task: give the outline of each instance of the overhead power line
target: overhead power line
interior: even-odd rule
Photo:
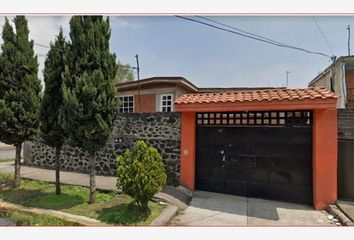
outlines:
[[[43,44],[35,43],[34,41],[34,45],[35,45],[45,48],[50,49],[50,47]]]
[[[43,44],[38,43],[34,42],[34,46],[35,45],[45,48],[50,49],[50,47]],[[3,26],[0,27],[3,29]]]
[[[280,45],[294,49],[301,50],[307,50],[305,49],[304,49],[290,45],[285,43],[279,42],[269,38],[259,35],[243,30],[239,28],[237,28],[233,26],[222,23],[219,22],[205,17],[199,16],[194,16],[211,22],[212,22],[217,24],[223,26],[239,31],[243,33],[248,34],[257,38],[259,38],[263,39],[267,41],[269,41],[276,44],[277,46]]]
[[[279,42],[276,41],[269,38],[263,37],[263,36],[252,33],[233,26],[222,23],[216,21],[205,17],[199,16],[194,16],[211,22],[212,22],[217,24],[223,26],[239,31],[243,33],[248,34],[255,37],[264,39],[265,40],[270,41],[277,44],[281,44],[282,45],[291,47],[290,45]]]
[[[333,56],[334,54],[333,50],[329,42],[325,36],[320,26],[314,16],[312,18],[315,24],[320,32],[322,36],[322,37],[328,46],[332,54]]]
[[[194,22],[201,24],[217,29],[231,33],[248,38],[263,42],[280,47],[292,49],[301,51],[312,54],[320,55],[328,58],[332,58],[329,55],[324,53],[312,51],[298,47],[287,44],[286,44],[269,39],[266,38],[255,34],[246,33],[244,32],[247,32],[242,30],[244,33],[240,33],[240,30],[236,31],[217,26],[205,22],[190,18],[177,15],[174,15],[178,18]],[[230,28],[232,28],[236,30],[237,29],[233,27],[225,24],[224,25]],[[218,23],[217,21],[213,21],[218,24],[224,24],[222,23]]]

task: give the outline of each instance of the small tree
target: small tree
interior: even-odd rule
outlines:
[[[2,141],[8,144],[12,144],[16,146],[15,168],[15,185],[17,188],[20,184],[20,163],[22,143],[27,140],[31,140],[36,136],[38,129],[38,112],[40,101],[41,85],[37,75],[38,71],[38,62],[33,49],[34,40],[29,40],[29,31],[26,18],[23,16],[16,16],[14,20],[16,31],[16,35],[7,19],[6,19],[2,35],[4,42],[2,46],[2,52],[0,58],[0,85],[1,89],[0,94],[0,137]]]
[[[66,45],[62,30],[61,28],[59,34],[53,44],[50,44],[50,49],[48,52],[43,73],[45,85],[43,99],[40,110],[40,138],[48,145],[55,148],[55,165],[56,171],[55,175],[56,183],[56,194],[61,194],[60,181],[60,153],[66,137],[65,131],[61,126],[59,121],[60,111],[63,105],[62,86],[62,78],[61,76],[65,67],[64,56]]]
[[[118,66],[116,74],[114,80],[116,85],[117,84],[125,82],[132,81],[134,80],[134,76],[132,68],[129,64],[123,64],[118,61],[117,67]]]
[[[155,193],[159,192],[165,184],[167,176],[166,177],[165,168],[161,156],[155,148],[148,146],[144,141],[140,140],[136,142],[133,152],[131,152],[128,148],[123,155],[117,157],[117,186],[122,188],[123,193],[127,194],[135,199],[139,207],[145,212],[148,210],[148,203]]]

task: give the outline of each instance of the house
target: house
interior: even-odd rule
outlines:
[[[308,85],[310,87],[325,87],[336,93],[338,96],[337,108],[344,109],[342,108],[354,109],[354,56],[344,56],[337,59],[329,66],[311,81]]]
[[[247,90],[231,92],[203,93],[191,93],[180,96],[175,103],[175,111],[181,113],[180,184],[192,191],[201,190],[252,197],[294,202],[313,205],[315,209],[323,209],[329,204],[335,203],[337,199],[337,95],[325,88],[317,88]]]
[[[181,95],[189,93],[201,93],[220,92],[244,90],[264,89],[266,88],[199,88],[183,77],[154,77],[138,80],[140,81],[133,81],[121,83],[117,85],[117,90],[120,97],[121,104],[120,107],[120,112],[169,112],[174,111],[174,101]]]

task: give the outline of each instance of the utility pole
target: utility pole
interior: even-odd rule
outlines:
[[[288,88],[288,84],[289,76],[290,71],[286,71],[286,88]]]
[[[348,56],[350,56],[350,36],[351,38],[350,33],[350,25],[347,25],[348,35]]]
[[[139,61],[138,54],[135,55],[135,56],[137,64],[136,70],[137,68],[138,87],[138,112],[140,112],[140,70]]]
[[[331,70],[330,85],[330,90],[331,92],[335,92],[335,83],[336,65],[335,67],[336,63],[336,56],[332,56],[331,59],[332,63],[331,66]]]

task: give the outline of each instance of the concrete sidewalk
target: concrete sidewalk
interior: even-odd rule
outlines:
[[[341,200],[337,201],[338,208],[339,207],[342,211],[343,212],[348,216],[346,217],[349,217],[352,222],[354,223],[354,201],[348,201]]]
[[[16,150],[15,146],[11,145],[3,144],[5,143],[0,142],[0,161],[6,159],[13,159],[15,158],[15,154]],[[22,157],[23,155],[23,148],[22,150]]]
[[[21,166],[21,177],[38,180],[50,182],[55,182],[55,171],[46,169],[37,168],[33,167]],[[61,171],[61,183],[73,185],[78,185],[82,186],[89,187],[89,174],[80,173],[64,171]],[[102,190],[116,190],[116,178],[107,176],[96,176],[96,185],[97,189]],[[9,173],[14,174],[14,164],[11,162],[4,162],[0,164],[0,173]]]
[[[16,148],[12,145],[8,145],[4,143],[0,142],[0,150],[2,149],[11,150]]]
[[[280,226],[336,226],[336,223],[328,218],[328,214],[324,211],[320,211],[314,210],[311,206],[292,203],[252,198],[200,191],[195,191],[193,198],[189,206],[185,210],[181,211],[179,215],[172,220],[171,225],[184,226]]]

